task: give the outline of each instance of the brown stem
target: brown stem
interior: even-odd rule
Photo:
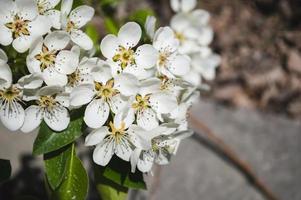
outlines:
[[[229,161],[235,165],[247,178],[253,186],[259,190],[268,200],[278,200],[278,199],[273,193],[260,179],[255,173],[252,169],[245,161],[241,160],[237,154],[221,139],[202,122],[191,114],[190,115],[189,120],[191,125],[192,125],[199,136],[204,137],[216,148],[229,159]]]

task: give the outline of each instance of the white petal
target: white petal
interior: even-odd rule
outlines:
[[[36,4],[34,0],[15,0],[19,13],[19,16],[23,18],[23,19],[30,20],[34,19],[38,14],[38,9]]]
[[[129,96],[137,94],[137,93],[139,89],[139,82],[137,78],[133,75],[131,74],[124,73],[117,75],[114,79],[114,88],[115,88],[121,92],[121,94],[126,95],[124,96]]]
[[[136,61],[137,66],[148,69],[148,68],[152,68],[156,63],[158,59],[158,52],[153,46],[148,44],[144,44],[144,45],[138,47],[136,51],[135,61]]]
[[[114,153],[114,144],[113,140],[104,139],[95,149],[93,153],[93,161],[97,164],[102,165],[100,166],[105,166],[108,164],[112,157]]]
[[[33,41],[33,38],[30,36],[23,36],[25,35],[21,36],[15,39],[12,44],[15,50],[19,52],[19,53],[23,53],[28,50],[31,45]]]
[[[63,92],[64,93],[60,93],[56,95],[55,99],[58,103],[67,108],[70,106],[70,97],[69,93]]]
[[[85,146],[93,146],[101,142],[102,142],[105,137],[105,136],[109,134],[108,127],[104,126],[105,127],[102,127],[98,129],[94,130],[89,134],[87,136],[85,139]]]
[[[103,55],[104,56],[109,59],[112,59],[118,50],[119,48],[120,42],[119,44],[118,38],[114,35],[110,34],[106,36],[105,36],[101,42],[100,47],[101,51]]]
[[[151,78],[141,81],[141,87],[139,91],[139,95],[140,94],[144,96],[148,94],[150,94],[155,93],[160,91],[161,80],[157,78]]]
[[[188,56],[182,55],[178,55],[172,60],[168,66],[167,66],[169,71],[173,73],[173,74],[178,76],[182,76],[188,73],[190,69],[190,60]]]
[[[193,17],[194,22],[202,25],[207,25],[209,23],[210,17],[210,13],[209,15],[208,11],[200,9],[198,9],[191,12],[192,19]]]
[[[94,15],[94,9],[92,7],[84,5],[83,5],[81,6],[80,6],[71,11],[69,18],[76,26],[77,28],[81,28],[82,27],[90,21]]]
[[[34,130],[39,126],[42,121],[43,117],[43,115],[42,111],[41,111],[39,106],[31,105],[33,106],[28,107],[25,111],[25,120],[23,125],[21,129],[22,132],[27,133],[28,133]]]
[[[65,74],[69,74],[73,73],[76,69],[79,63],[79,58],[77,54],[71,51],[65,50],[63,50],[59,52],[60,53],[56,56],[55,65],[55,69],[60,73]]]
[[[25,114],[23,107],[18,103],[14,103],[14,105],[11,105],[9,108],[8,105],[2,108],[1,109],[0,114],[0,118],[2,122],[3,125],[11,131],[15,131],[19,129],[20,129],[24,122]]]
[[[4,85],[1,84],[1,86],[3,86],[7,88],[11,86],[12,82],[12,73],[10,68],[6,63],[2,63],[2,65],[0,62],[0,80],[2,80],[6,82],[2,84]]]
[[[55,8],[55,6],[57,6],[59,4],[60,0],[43,0],[44,4],[44,5],[47,10]]]
[[[51,24],[52,26],[51,22],[48,17],[40,15],[35,19],[35,20],[29,23],[29,30],[31,35],[36,37],[39,36],[45,35],[46,33],[50,32]]]
[[[95,94],[94,89],[94,85],[81,85],[73,89],[70,95],[70,104],[75,107],[84,105],[90,102],[93,98]]]
[[[61,5],[61,11],[63,15],[68,15],[70,12],[72,8],[73,0],[62,0]]]
[[[7,54],[6,56],[5,50],[4,52],[1,48],[0,51],[0,63],[3,62],[3,63],[7,63],[8,59]]]
[[[59,86],[45,86],[43,87],[37,92],[37,96],[45,96],[54,95],[60,93],[64,92],[63,91],[63,88]]]
[[[47,67],[43,72],[43,78],[46,84],[50,86],[64,86],[67,84],[68,78],[67,80],[67,75],[62,74],[58,72],[52,67]]]
[[[177,104],[177,102],[176,97],[170,95],[165,93],[155,93],[157,94],[152,94],[149,101],[150,101],[151,107],[158,113],[168,113],[172,111],[172,110],[176,108]]]
[[[198,40],[200,44],[204,46],[208,45],[212,42],[213,38],[213,31],[211,27],[204,27],[201,29],[201,33],[199,34],[200,36],[199,35],[199,40]]]
[[[173,52],[176,51],[179,45],[179,41],[175,37],[174,31],[169,27],[161,27],[156,31],[153,44],[156,49],[162,52],[165,51],[169,52]]]
[[[65,107],[61,106],[58,106],[52,110],[51,109],[51,113],[45,111],[44,115],[44,119],[47,125],[53,130],[59,132],[65,130],[68,126],[70,121],[70,117],[68,111]]]
[[[141,172],[145,173],[150,171],[153,165],[154,161],[154,157],[152,153],[148,152],[144,152],[143,154],[142,152],[142,158],[138,160],[137,167]]]
[[[176,12],[180,11],[181,8],[180,5],[181,7],[180,2],[182,0],[172,0],[170,1],[172,10]]]
[[[145,29],[148,36],[152,39],[153,39],[155,33],[156,23],[156,18],[153,16],[148,16],[145,23]]]
[[[27,68],[30,73],[41,73],[41,67],[40,69],[41,63],[41,62],[36,59],[35,59],[34,55],[28,55],[26,59],[26,64]]]
[[[135,173],[137,164],[139,159],[139,157],[141,153],[141,149],[138,148],[134,149],[134,150],[130,158],[131,168],[131,172],[134,173]]]
[[[128,108],[130,109],[124,111],[124,112],[117,113],[114,117],[114,126],[117,128],[121,128],[122,124],[124,123],[125,128],[127,128],[133,123],[135,119],[134,110],[132,108]]]
[[[56,29],[60,29],[61,27],[60,16],[61,18],[61,12],[57,10],[50,10],[46,12],[45,11],[45,16],[47,16],[51,22],[52,23],[52,27],[54,27]]]
[[[83,32],[84,31],[78,30],[73,30],[71,33],[71,39],[74,43],[78,45],[85,50],[91,50],[93,47],[93,43],[90,37]]]
[[[8,28],[1,24],[0,25],[0,36],[1,34],[0,40],[0,44],[4,45],[5,46],[6,46],[12,43],[13,40],[12,33]]]
[[[87,107],[85,111],[85,113],[84,120],[88,127],[93,128],[99,128],[107,121],[110,111],[109,106],[106,102],[101,99],[95,99],[97,100],[93,100]]]
[[[197,3],[197,0],[182,0],[181,3],[181,10],[184,12],[188,12],[192,10],[196,7]]]
[[[110,106],[113,113],[118,113],[124,109],[127,104],[127,100],[129,99],[119,94],[118,94],[114,96],[113,96],[108,103],[109,103]]]
[[[120,143],[115,146],[115,154],[120,158],[126,161],[129,161],[130,159],[130,155],[131,157],[132,150],[128,141],[126,140],[128,139],[122,138]]]
[[[119,39],[122,46],[126,48],[130,48],[136,46],[140,40],[142,33],[142,31],[140,27],[137,23],[133,22],[128,22],[120,28],[118,35],[118,39]]]
[[[180,13],[172,17],[170,24],[170,25],[172,28],[173,29],[177,32],[183,33],[182,34],[187,32],[187,28],[190,26],[190,22],[189,19],[188,19],[186,14]]]
[[[16,3],[11,0],[1,0],[0,13],[0,24],[5,24],[9,22],[13,21],[13,19],[16,13]]]
[[[43,82],[43,79],[41,75],[36,73],[37,74],[32,74],[24,76],[19,79],[18,83],[22,88],[29,89],[36,89],[42,86]]]
[[[50,49],[48,50],[60,50],[65,48],[68,44],[70,40],[70,38],[68,34],[66,32],[62,31],[54,31],[46,36],[44,40],[44,44]]]
[[[151,130],[159,126],[159,122],[156,116],[156,113],[151,109],[146,109],[142,111],[137,113],[137,124],[146,130]]]
[[[151,148],[152,146],[152,141],[151,141],[153,137],[151,136],[154,134],[149,134],[149,131],[147,131],[141,127],[135,124],[134,124],[129,127],[127,132],[129,135],[133,144],[137,147],[143,149],[147,150]]]

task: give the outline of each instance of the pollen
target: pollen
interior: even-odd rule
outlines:
[[[77,85],[78,85],[78,84],[81,80],[80,72],[77,68],[77,70],[71,74],[67,75],[68,79],[68,85],[72,86],[73,87]]]
[[[43,44],[42,51],[40,54],[35,55],[35,58],[41,62],[40,67],[42,72],[43,71],[46,69],[46,68],[54,66],[56,57],[58,52],[55,50],[51,50],[51,51],[44,45]]]
[[[11,103],[15,101],[19,101],[21,100],[20,97],[21,92],[18,88],[14,87],[11,87],[5,90],[0,90],[0,98],[1,100],[6,102]]]
[[[128,65],[132,65],[135,64],[134,53],[135,52],[131,49],[127,49],[121,46],[119,46],[118,53],[113,57],[113,61],[115,62],[119,62],[121,66],[122,69],[125,69]]]
[[[26,35],[24,36],[29,36],[30,34],[29,29],[28,31],[29,25],[30,20],[25,20],[21,18],[17,15],[15,15],[13,22],[6,23],[5,26],[9,29],[10,29],[13,34],[12,34],[14,39],[15,39],[21,36]]]
[[[99,98],[103,98],[103,99],[107,100],[111,98],[120,92],[118,90],[114,88],[114,80],[112,79],[108,81],[107,82],[105,85],[101,83],[97,82],[95,82],[95,90],[97,91],[97,95]]]
[[[58,103],[53,96],[41,96],[39,100],[38,99],[38,103],[39,107],[44,108],[48,110],[52,110],[55,106],[57,106]]]
[[[110,126],[111,138],[112,136],[117,144],[121,142],[122,138],[126,135],[125,124],[124,122],[121,122],[121,126],[122,127],[118,128],[115,127],[113,122],[110,122],[109,125]]]
[[[151,96],[147,95],[144,97],[143,97],[140,95],[136,95],[135,101],[132,105],[132,109],[133,108],[138,111],[141,111],[146,109],[150,107],[149,103],[149,99],[150,97]]]
[[[67,23],[66,30],[66,32],[71,33],[72,30],[76,28],[75,23],[73,21],[69,20]]]

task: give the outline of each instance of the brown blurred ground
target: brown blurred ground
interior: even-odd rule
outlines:
[[[212,98],[229,105],[240,106],[250,108],[258,108],[263,110],[281,113],[301,119],[301,19],[301,1],[297,0],[254,0],[250,1],[244,0],[201,0],[200,7],[209,11],[212,15],[212,22],[216,35],[213,47],[216,51],[222,55],[222,63],[219,69],[217,78],[213,85]]]

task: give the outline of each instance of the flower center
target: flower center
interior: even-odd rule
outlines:
[[[43,51],[39,54],[35,55],[35,57],[39,62],[40,60],[40,65],[41,71],[42,71],[49,67],[54,66],[55,62],[56,56],[58,52],[54,50],[50,51],[49,50],[45,45],[43,45],[42,50]]]
[[[15,39],[23,35],[29,36],[30,34],[28,29],[29,25],[28,25],[30,21],[28,20],[24,20],[17,15],[15,15],[13,22],[6,23],[5,26],[12,31],[13,35],[14,40]]]
[[[15,87],[11,87],[5,90],[0,90],[0,99],[6,102],[11,103],[15,101],[21,101],[20,96],[21,92],[22,91]]]
[[[97,97],[101,98],[105,98],[103,99],[107,100],[113,97],[114,96],[119,93],[119,91],[113,88],[114,84],[114,80],[112,79],[108,81],[107,82],[104,86],[102,83],[96,82],[95,83],[95,89],[97,92]]]
[[[166,52],[161,52],[159,56],[159,66],[164,67],[167,63],[169,59],[168,59],[170,55],[170,53]]]
[[[129,65],[135,64],[134,53],[135,52],[131,49],[127,49],[121,46],[120,45],[118,51],[113,58],[113,61],[116,62],[120,62],[121,68],[124,69]]]
[[[170,83],[169,79],[165,76],[161,76],[163,77],[160,77],[161,81],[160,88],[161,90],[165,90],[169,89]]]
[[[110,127],[111,137],[113,137],[116,143],[120,143],[122,138],[123,138],[126,133],[125,123],[123,122],[121,122],[121,126],[120,128],[116,128],[112,122],[110,122],[109,125]]]
[[[69,20],[67,23],[66,30],[66,32],[71,33],[71,32],[75,27],[75,23],[73,21]]]
[[[183,33],[177,32],[175,32],[175,37],[181,42],[179,43],[183,43],[186,39],[186,38]]]
[[[47,6],[49,5],[46,5],[50,3],[49,2],[44,0],[38,0],[38,1],[37,5],[38,9],[40,15],[44,15],[47,10]]]
[[[38,105],[42,108],[44,108],[48,110],[52,110],[55,106],[57,106],[58,103],[53,96],[41,96],[39,100],[38,101]]]
[[[132,108],[134,108],[134,109],[139,111],[144,110],[150,107],[149,102],[150,97],[151,96],[147,95],[144,97],[143,97],[140,95],[136,95],[136,98],[135,96],[136,101],[132,104]]]
[[[73,87],[77,85],[78,85],[79,81],[80,83],[81,78],[79,70],[77,69],[76,71],[71,74],[67,75],[68,79],[68,85],[72,86]]]

